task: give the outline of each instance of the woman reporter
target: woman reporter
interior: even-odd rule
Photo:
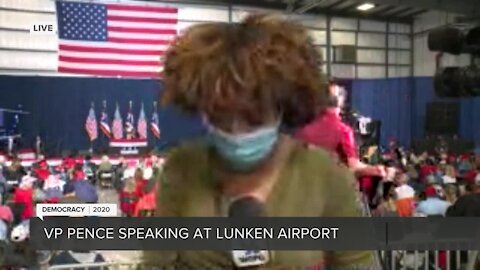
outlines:
[[[156,216],[185,217],[211,217],[226,216],[230,203],[243,196],[252,196],[265,204],[267,215],[274,217],[328,217],[360,216],[361,212],[357,204],[351,173],[337,166],[323,150],[309,149],[288,135],[281,134],[281,128],[293,129],[308,123],[327,102],[325,87],[326,83],[320,69],[319,57],[305,29],[298,24],[268,15],[254,15],[237,24],[215,23],[193,26],[177,39],[167,53],[164,75],[165,91],[163,98],[164,104],[172,104],[190,113],[201,114],[208,128],[207,139],[186,143],[170,153],[161,176],[163,184],[158,198]],[[373,264],[373,254],[368,252],[277,251],[266,269],[294,269],[311,266],[327,260],[336,269],[370,269]],[[232,260],[227,253],[215,251],[177,251],[167,252],[147,251],[144,257],[144,263],[154,269],[234,269]]]

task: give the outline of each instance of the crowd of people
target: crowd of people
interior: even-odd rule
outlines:
[[[40,203],[99,203],[102,189],[114,190],[115,198],[104,198],[105,202],[112,203],[116,198],[123,217],[133,217],[152,216],[156,208],[157,186],[158,177],[163,164],[163,159],[153,155],[136,160],[127,160],[121,157],[118,165],[113,165],[108,156],[103,156],[99,164],[94,164],[89,156],[83,158],[73,157],[67,157],[57,166],[49,166],[46,160],[42,157],[35,163],[28,167],[24,167],[18,158],[12,158],[8,165],[5,158],[0,158],[0,243],[2,243],[1,265],[30,265],[38,261],[38,255],[24,249],[18,250],[19,243],[28,241],[29,233],[28,227],[30,218],[35,216],[35,204]],[[48,258],[50,264],[59,264],[76,263],[74,256],[67,256],[64,252]],[[14,236],[15,228],[25,228],[22,236]]]
[[[375,177],[360,177],[362,189],[369,199],[374,215],[381,216],[398,216],[402,217],[421,216],[480,216],[480,157],[473,153],[467,153],[456,155],[444,152],[438,153],[415,153],[411,151],[400,150],[393,141],[389,150],[382,154],[380,159],[376,158],[376,162],[382,163],[386,167],[387,175],[382,179],[375,179]]]
[[[258,14],[249,16],[235,24],[213,23],[193,26],[176,39],[167,52],[164,65],[163,81],[165,88],[162,95],[163,103],[201,117],[207,129],[205,140],[187,141],[168,153],[168,166],[163,167],[163,159],[153,156],[135,163],[122,160],[118,166],[113,166],[105,156],[97,168],[88,157],[79,162],[72,158],[65,159],[61,166],[51,168],[44,159],[28,169],[22,167],[20,161],[14,159],[11,165],[2,169],[2,208],[0,234],[12,223],[19,224],[34,215],[34,205],[38,202],[71,202],[94,203],[99,201],[98,188],[111,186],[117,191],[122,214],[128,217],[149,216],[176,217],[227,217],[234,202],[252,201],[269,217],[361,217],[366,214],[358,208],[365,205],[375,216],[479,216],[480,192],[479,159],[471,154],[457,156],[441,153],[436,155],[407,153],[394,145],[386,152],[372,151],[364,161],[358,157],[352,128],[341,122],[340,112],[343,101],[337,87],[329,82],[320,69],[321,58],[305,28],[300,24],[271,15]],[[299,251],[280,250],[270,259],[262,257],[252,258],[256,266],[270,266],[274,269],[304,269],[312,266],[316,269],[359,270],[381,269],[375,251],[327,251],[323,250]],[[223,252],[212,250],[171,250],[165,251],[147,250],[142,258],[142,269],[236,269],[246,266]],[[75,253],[70,251],[60,260],[75,259]],[[380,156],[373,161],[376,152]],[[163,193],[157,198],[159,189]]]

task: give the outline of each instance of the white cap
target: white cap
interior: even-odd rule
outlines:
[[[150,167],[148,167],[144,169],[143,172],[143,178],[147,180],[151,178],[153,175],[153,169]]]
[[[18,225],[13,228],[11,234],[11,238],[12,242],[21,242],[27,239],[29,236],[30,231],[29,230],[30,224],[28,219],[22,222]]]
[[[25,175],[27,176],[22,177],[20,184],[21,189],[22,188],[26,188],[25,187],[33,185],[33,184],[37,179],[29,175]]]
[[[127,169],[126,169],[123,174],[123,178],[125,179],[129,178],[133,178],[135,173],[135,168],[131,168],[131,167]]]

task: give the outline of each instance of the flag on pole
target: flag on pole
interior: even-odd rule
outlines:
[[[160,138],[160,132],[158,115],[157,110],[156,103],[154,103],[154,109],[151,120],[150,125],[151,130],[154,136],[158,139]]]
[[[106,104],[104,101],[104,108],[101,115],[100,126],[100,128],[102,132],[106,137],[111,138],[111,132],[108,115],[106,108]]]
[[[149,6],[130,4],[106,3],[93,3],[62,1],[56,1],[56,12],[57,16],[59,45],[58,54],[58,71],[62,73],[70,73],[112,77],[119,76],[126,77],[149,78],[160,76],[163,69],[162,57],[177,34],[178,12],[176,8],[169,7]]]
[[[147,137],[147,123],[145,115],[143,103],[142,104],[142,105],[140,113],[137,124],[137,130],[140,138],[142,139],[146,139]]]
[[[113,138],[116,139],[122,139],[123,137],[123,127],[122,120],[119,108],[117,103],[116,111],[115,109],[114,119],[112,123],[112,128]]]
[[[87,133],[91,142],[98,138],[97,122],[93,106],[93,103],[90,109],[86,120],[85,127]]]

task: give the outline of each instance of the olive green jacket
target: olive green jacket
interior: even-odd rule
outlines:
[[[325,151],[308,149],[296,141],[284,165],[280,170],[279,177],[266,202],[267,216],[278,217],[349,217],[362,215],[354,189],[353,175],[346,170],[338,167]],[[214,173],[220,165],[213,152],[205,144],[195,143],[180,147],[170,153],[161,178],[163,183],[158,200],[158,208],[157,215],[175,217],[204,217],[225,216],[218,204],[219,192]],[[274,251],[270,264],[264,269],[305,269],[309,266],[317,265],[325,261],[335,269],[372,269],[373,256],[371,252],[279,251]],[[142,269],[234,269],[230,253],[214,251],[174,251],[170,252],[148,251],[144,253],[143,262],[149,266],[142,266]]]

